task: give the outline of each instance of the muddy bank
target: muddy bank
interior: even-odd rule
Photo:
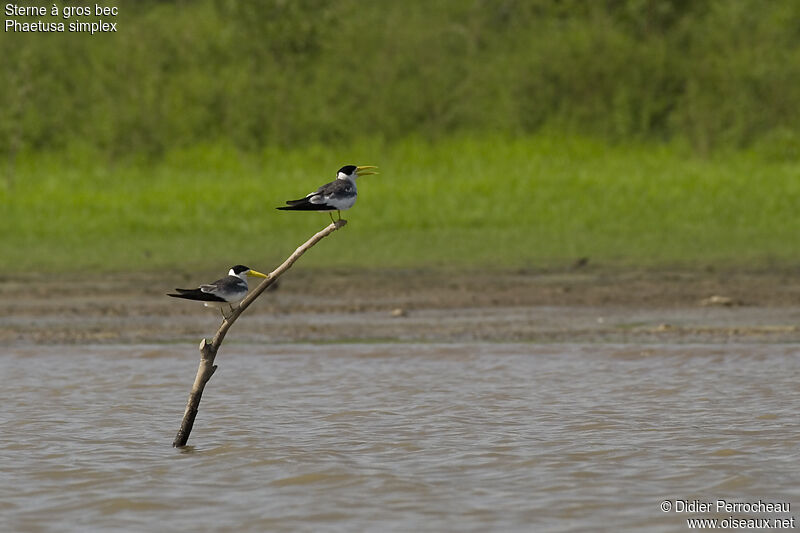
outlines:
[[[582,269],[563,272],[468,272],[406,271],[324,272],[297,269],[283,276],[277,289],[264,294],[236,324],[228,342],[452,341],[613,342],[800,342],[800,272],[777,271],[757,272],[605,271]],[[194,342],[212,335],[219,323],[219,314],[195,304],[166,298],[165,291],[213,278],[215,273],[160,275],[138,273],[91,278],[15,277],[0,280],[0,343],[31,344],[130,342]]]

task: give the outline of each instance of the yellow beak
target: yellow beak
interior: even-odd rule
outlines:
[[[260,272],[250,269],[246,275],[254,277],[267,278],[268,276]]]
[[[375,166],[358,166],[357,169],[357,174],[359,177],[367,175],[371,175],[378,174],[378,172],[369,171],[368,169],[376,169],[379,167]],[[365,170],[368,170],[365,172],[361,172]]]

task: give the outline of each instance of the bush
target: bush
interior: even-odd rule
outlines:
[[[1,33],[0,152],[10,156],[22,150],[60,149],[78,142],[98,147],[111,158],[130,155],[157,156],[171,149],[224,140],[246,150],[373,137],[394,140],[411,135],[434,139],[458,133],[532,133],[549,129],[602,136],[616,141],[683,138],[701,154],[719,147],[750,146],[777,132],[800,134],[800,3],[791,0],[760,1],[620,0],[473,0],[405,1],[327,0],[200,0],[190,3],[175,1],[137,1],[120,6],[117,34]]]

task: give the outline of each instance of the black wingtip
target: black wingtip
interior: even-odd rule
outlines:
[[[338,210],[334,207],[323,204],[319,204],[305,203],[303,204],[277,207],[276,209],[281,210],[304,211],[329,211]]]
[[[290,206],[304,204],[309,203],[309,199],[308,197],[304,197],[296,200],[289,200],[285,202],[285,204]]]
[[[197,290],[176,288],[174,293],[167,293],[167,296],[178,298],[185,298],[190,294],[194,293]]]

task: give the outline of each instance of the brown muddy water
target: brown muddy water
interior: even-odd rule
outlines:
[[[265,345],[231,343],[218,356],[219,369],[207,387],[188,449],[171,448],[199,359],[194,345],[7,346],[0,351],[2,374],[0,421],[0,519],[3,531],[564,531],[685,531],[688,518],[764,517],[770,520],[800,518],[800,344],[395,344]],[[675,512],[677,501],[715,502],[720,498],[730,502],[770,502],[790,505],[789,512]],[[673,510],[660,510],[667,499]]]

